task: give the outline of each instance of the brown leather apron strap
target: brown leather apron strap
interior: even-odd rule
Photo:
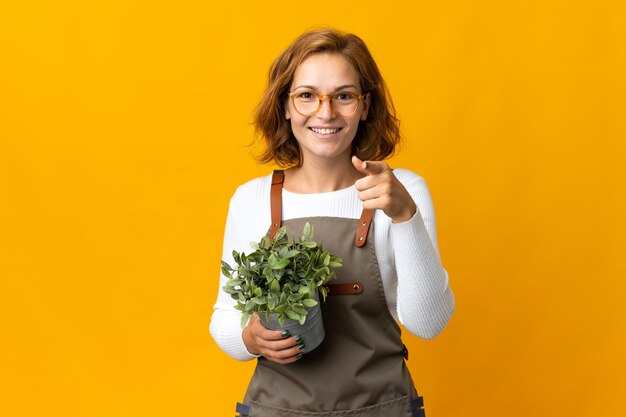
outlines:
[[[269,236],[272,240],[278,230],[281,226],[282,222],[282,193],[284,181],[284,170],[274,170],[272,179],[270,195],[271,211],[271,223]],[[373,218],[374,210],[372,209],[363,209],[358,225],[355,237],[355,244],[358,248],[364,246],[367,240],[368,232]]]
[[[274,170],[272,180],[270,196],[271,204],[271,214],[270,239],[271,241],[281,226],[282,220],[282,193],[284,178],[284,174],[283,170]]]
[[[372,209],[364,209],[359,220],[358,226],[355,238],[355,244],[357,247],[361,247],[366,244],[369,229],[373,218],[374,210]]]
[[[327,289],[329,295],[344,295],[359,294],[363,292],[363,284],[360,282],[346,282],[348,283],[332,284],[326,284]]]

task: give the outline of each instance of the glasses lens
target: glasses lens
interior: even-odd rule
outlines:
[[[297,111],[303,114],[307,115],[314,114],[317,110],[319,106],[319,99],[317,95],[311,92],[299,92],[294,97],[294,105]]]
[[[353,93],[347,92],[342,92],[334,95],[332,99],[332,104],[333,108],[338,115],[343,116],[349,116],[355,113],[359,103],[357,95]]]

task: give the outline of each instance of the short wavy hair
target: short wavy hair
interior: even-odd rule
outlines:
[[[352,143],[352,154],[357,156],[362,160],[382,160],[393,155],[396,146],[401,140],[399,121],[388,89],[374,60],[363,40],[354,34],[346,33],[333,29],[319,29],[303,33],[276,58],[269,71],[268,84],[263,96],[255,110],[253,123],[257,134],[261,135],[266,145],[263,153],[258,156],[258,160],[262,163],[274,162],[281,167],[301,166],[302,162],[301,150],[292,132],[290,122],[285,117],[285,105],[288,101],[288,91],[297,68],[307,57],[319,53],[338,53],[347,58],[352,64],[359,75],[362,94],[370,93],[371,100],[367,120],[359,122],[359,127]]]

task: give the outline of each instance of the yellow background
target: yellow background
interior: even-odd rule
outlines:
[[[314,26],[329,25],[358,34],[367,42],[392,91],[407,142],[391,165],[412,169],[426,178],[435,203],[441,255],[457,300],[456,314],[437,339],[425,341],[404,333],[412,355],[408,363],[430,416],[626,416],[626,325],[624,321],[626,204],[626,9],[624,1],[446,1],[430,2],[358,1],[271,2],[153,1],[2,1],[0,12],[0,416],[233,416],[235,400],[241,400],[254,363],[237,363],[220,351],[209,336],[208,325],[217,290],[222,235],[229,198],[237,185],[270,171],[271,166],[257,166],[250,156],[251,112],[262,92],[270,63],[298,34]]]

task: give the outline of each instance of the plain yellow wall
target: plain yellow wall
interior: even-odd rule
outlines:
[[[367,42],[391,89],[407,143],[390,164],[415,170],[427,179],[434,200],[441,253],[457,301],[456,314],[441,336],[428,342],[404,333],[411,352],[409,366],[431,417],[626,416],[625,232],[626,128],[626,9],[623,1],[465,1],[416,2],[372,1],[257,2],[167,1],[22,1],[2,1],[0,16],[0,416],[231,416],[244,391],[254,363],[237,363],[219,350],[209,336],[208,325],[217,290],[223,227],[229,198],[236,186],[273,168],[255,164],[246,145],[252,137],[251,113],[263,89],[270,62],[303,30],[325,24],[358,34]]]

